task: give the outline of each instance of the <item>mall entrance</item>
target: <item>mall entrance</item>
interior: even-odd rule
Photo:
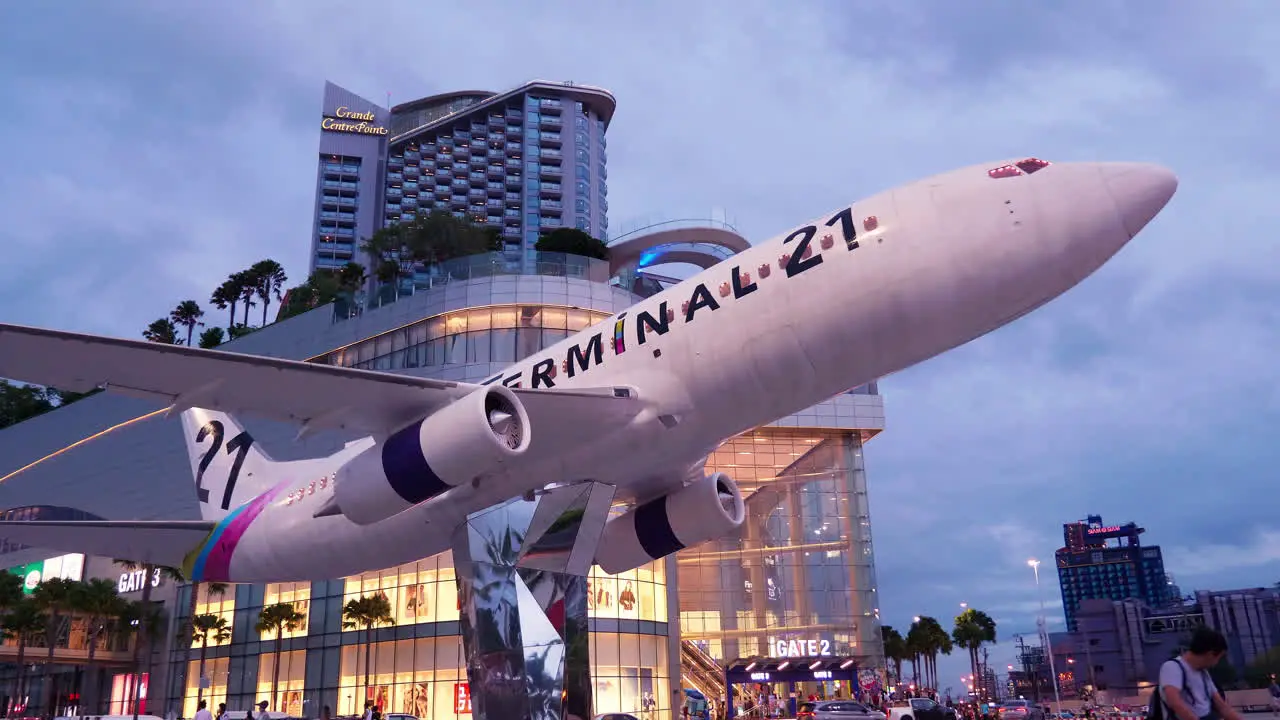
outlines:
[[[855,657],[818,656],[814,657],[769,658],[741,658],[728,663],[725,670],[726,706],[725,718],[734,718],[748,713],[755,717],[795,717],[800,703],[807,702],[811,696],[818,700],[841,699],[857,699],[861,693],[858,681],[858,667]]]

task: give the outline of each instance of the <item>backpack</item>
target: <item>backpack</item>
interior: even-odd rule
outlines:
[[[1156,686],[1152,692],[1148,705],[1147,720],[1166,720],[1165,703],[1161,694],[1162,688],[1157,678]],[[1186,667],[1182,661],[1175,658],[1173,661],[1177,664],[1182,677],[1182,692],[1189,697],[1193,695],[1189,685]],[[1177,720],[1175,715],[1171,713],[1167,715],[1167,720]],[[1206,680],[1206,695],[1208,690],[1208,685]]]

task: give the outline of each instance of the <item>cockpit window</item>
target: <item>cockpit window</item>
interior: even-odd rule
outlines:
[[[1028,158],[1016,163],[1002,166],[989,170],[988,174],[990,178],[997,179],[1020,176],[1025,174],[1030,175],[1050,165],[1050,162],[1034,158]]]
[[[1017,167],[1027,174],[1032,174],[1045,167],[1049,166],[1050,162],[1034,158],[1030,158],[1016,163]]]

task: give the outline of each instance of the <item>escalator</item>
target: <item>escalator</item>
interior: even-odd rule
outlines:
[[[718,704],[722,704],[725,697],[725,678],[724,669],[709,655],[691,641],[681,640],[681,675],[683,686],[697,689],[709,698],[716,700]]]

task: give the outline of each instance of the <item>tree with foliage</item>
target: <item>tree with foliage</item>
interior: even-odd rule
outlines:
[[[166,317],[155,320],[143,331],[142,335],[148,341],[163,344],[178,344],[178,339],[177,330],[172,320]]]
[[[343,608],[343,629],[363,629],[365,633],[365,688],[367,693],[370,683],[370,671],[372,639],[372,629],[376,626],[394,623],[389,600],[384,593],[376,593],[348,601]]]
[[[5,638],[17,641],[16,658],[17,673],[12,697],[21,698],[26,696],[26,666],[25,657],[26,649],[44,633],[48,624],[44,614],[30,599],[24,599],[17,604],[8,609],[0,623]]]
[[[278,301],[282,299],[281,291],[288,279],[284,269],[277,261],[267,259],[255,263],[248,271],[254,282],[256,295],[262,300],[262,309],[263,313],[262,326],[267,325],[268,309],[273,295]]]
[[[306,616],[299,612],[292,603],[277,603],[265,607],[260,611],[256,629],[261,634],[273,633],[275,645],[272,686],[272,695],[271,706],[279,710],[278,682],[281,662],[281,644],[284,630],[293,631],[306,621]]]
[[[993,619],[984,612],[969,608],[955,618],[952,639],[956,645],[967,650],[969,655],[971,666],[971,672],[976,680],[981,677],[979,669],[979,649],[985,644],[993,644],[997,642],[996,635],[996,624]]]
[[[913,622],[905,638],[907,653],[912,666],[912,683],[917,690],[925,686],[927,682],[927,671],[923,666],[923,658],[926,653],[926,640],[919,622]]]
[[[85,707],[96,712],[100,703],[102,686],[101,673],[96,660],[96,655],[100,640],[107,636],[126,613],[128,603],[118,595],[116,585],[108,580],[97,578],[78,583],[72,605],[72,610],[85,616],[88,644],[86,669],[83,677],[88,684],[87,692],[82,692]]]
[[[75,581],[59,578],[49,578],[38,585],[32,593],[32,599],[36,606],[44,613],[46,620],[45,639],[47,651],[47,657],[43,670],[43,684],[45,688],[45,697],[42,709],[47,716],[53,716],[54,712],[55,699],[51,673],[54,666],[54,654],[64,629],[69,633],[70,625],[70,613],[77,601],[78,589]]]
[[[925,677],[924,681],[927,687],[938,689],[938,683],[936,662],[938,654],[949,655],[953,649],[953,644],[951,638],[936,619],[928,616],[922,616],[911,628],[918,633],[918,642],[921,648],[925,671]]]
[[[364,266],[354,262],[350,262],[337,272],[323,269],[314,271],[305,282],[289,290],[284,298],[285,306],[281,309],[278,319],[283,320],[329,304],[339,300],[353,301],[356,294],[364,285],[367,279]]]
[[[236,309],[240,296],[240,292],[233,276],[229,276],[211,295],[210,302],[219,309],[229,309],[230,314],[228,328],[235,325]]]
[[[191,346],[194,329],[198,326],[204,326],[200,319],[205,314],[195,300],[185,300],[177,305],[170,315],[170,319],[175,326],[186,329],[186,345]]]
[[[475,225],[463,219],[456,218],[449,212],[438,210],[407,223],[395,224],[378,230],[360,246],[375,261],[374,276],[383,284],[393,283],[401,276],[410,274],[417,265],[434,265],[456,258],[501,250],[502,244],[498,229],[494,227]]]
[[[229,339],[234,340],[247,335],[259,329],[245,324],[238,324],[228,328]]]
[[[895,670],[894,675],[896,684],[902,684],[902,662],[907,656],[905,640],[899,632],[891,626],[881,625],[881,631],[885,658],[887,662],[892,662]]]
[[[16,385],[0,378],[0,429],[10,426],[77,401],[101,391],[97,389],[84,393],[61,391],[55,388],[30,385]]]
[[[199,347],[205,349],[213,349],[220,345],[224,342],[225,335],[224,330],[220,327],[212,327],[206,329],[200,334],[198,342]]]
[[[602,241],[581,230],[574,228],[557,228],[541,235],[535,246],[536,250],[542,252],[556,252],[607,260],[609,256],[608,246]]]
[[[229,641],[232,629],[224,617],[213,614],[202,614],[194,617],[192,622],[193,630],[192,640],[193,644],[198,641],[200,645],[198,668],[198,678],[202,679],[205,673],[207,649],[210,639],[219,644]],[[198,681],[197,704],[203,699],[204,684]]]
[[[147,650],[145,656],[150,664],[151,655],[150,644],[157,638],[160,625],[158,621],[158,613],[151,602],[154,575],[159,572],[160,576],[176,582],[184,581],[181,571],[172,567],[152,565],[133,561],[116,559],[116,563],[129,572],[143,570],[143,582],[141,599],[134,609],[138,623],[137,630],[137,639],[133,647],[132,670],[134,677],[139,677],[142,671],[143,648]],[[140,686],[135,681],[132,691],[132,703],[136,720],[140,696]]]
[[[258,282],[251,270],[244,270],[232,274],[229,279],[232,287],[244,309],[242,324],[248,326],[248,314],[250,309],[256,305],[254,299],[257,294]]]

